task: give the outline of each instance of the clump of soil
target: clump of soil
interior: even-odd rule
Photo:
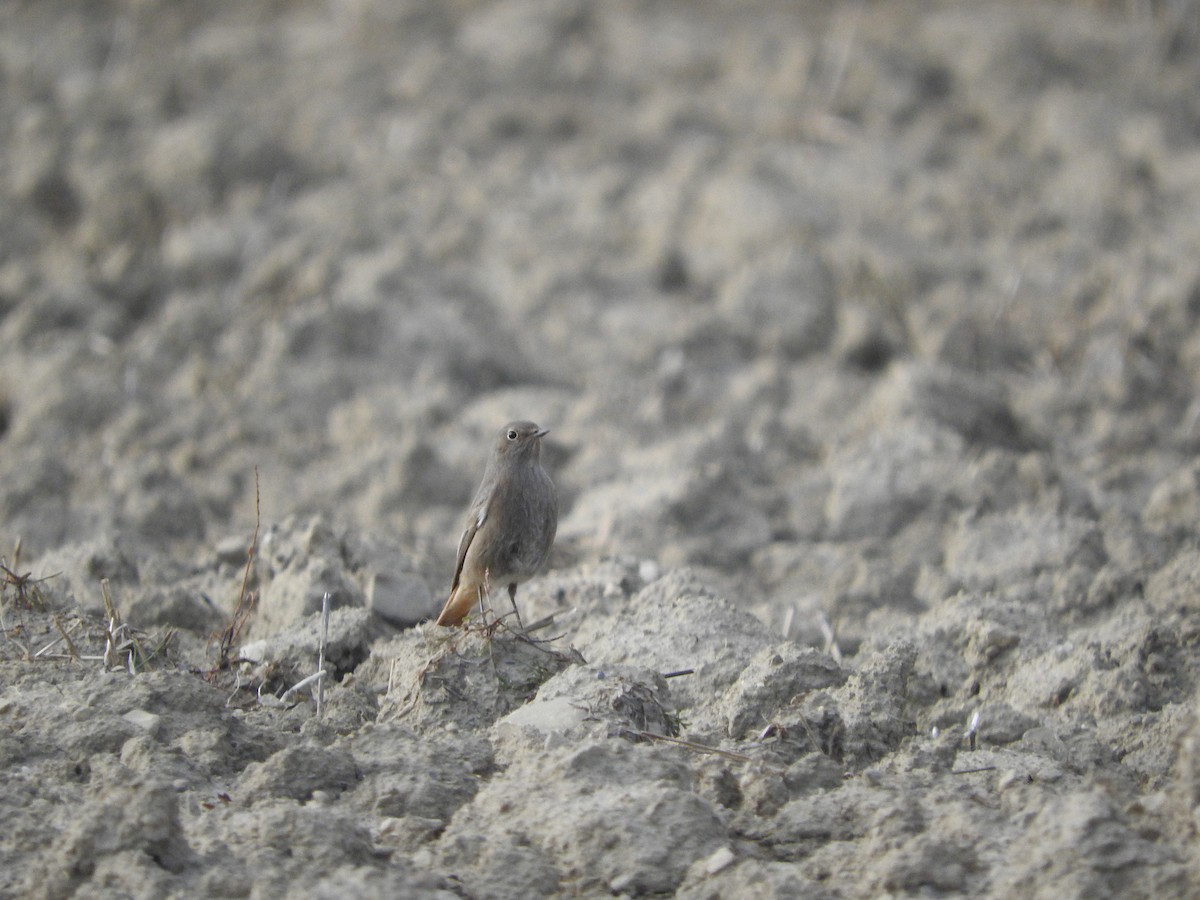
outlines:
[[[1200,162],[1195,133],[1200,27],[1196,4],[870,3],[643,4],[366,2],[63,4],[52,0],[0,12],[0,768],[0,894],[19,896],[983,896],[1194,897],[1200,884],[1197,605],[1200,415]],[[494,428],[517,417],[551,428],[543,459],[560,489],[560,533],[547,571],[521,588],[522,634],[504,596],[463,630],[428,624],[444,599],[463,516]]]

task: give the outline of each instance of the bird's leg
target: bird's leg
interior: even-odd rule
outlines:
[[[499,673],[491,644],[491,640],[497,629],[502,624],[500,619],[496,617],[490,602],[490,570],[485,569],[483,581],[479,588],[480,613],[481,617],[481,626],[488,638],[488,650],[492,665],[499,679]],[[486,614],[487,610],[493,613],[493,618],[491,622],[487,621]],[[485,595],[489,598],[486,612],[484,606],[483,599]]]
[[[517,586],[515,582],[508,585],[508,591],[515,615],[517,619],[519,629],[523,634],[525,630],[515,598]]]
[[[481,623],[487,625],[486,613],[490,610],[490,570],[485,569],[483,580],[477,590]],[[484,601],[486,596],[488,603],[486,609]]]

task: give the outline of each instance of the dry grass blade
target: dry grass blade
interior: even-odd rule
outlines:
[[[14,556],[13,568],[0,562],[0,590],[6,589],[11,586],[16,589],[18,603],[27,608],[36,604],[39,608],[45,608],[45,601],[38,585],[55,577],[61,573],[56,573],[37,579],[32,579],[32,572],[18,573],[19,564],[15,555]]]
[[[556,614],[551,614],[534,622],[524,630],[526,634],[530,634],[548,627],[554,624],[556,618]]]
[[[647,740],[665,742],[681,746],[694,751],[718,755],[733,760],[743,762],[754,762],[753,758],[746,755],[724,750],[684,739],[662,735],[647,731],[630,731],[629,734],[637,738]]]
[[[257,543],[261,521],[261,496],[258,469],[256,465],[255,473],[256,513],[255,526],[250,544],[248,548],[238,600],[232,616],[226,628],[220,633],[217,663],[210,676],[219,671],[227,670],[232,664],[232,653],[254,610],[258,596],[257,592],[248,590],[250,575],[257,551]]]
[[[836,636],[834,629],[823,612],[818,612],[817,617],[817,622],[823,636],[824,642],[824,650],[831,655],[836,662],[841,663],[843,657]]]
[[[52,619],[64,642],[72,659],[79,661],[81,657],[77,648],[71,638],[67,629],[65,629],[57,613],[52,613]],[[41,655],[41,653],[53,646],[54,642],[35,655]],[[79,624],[77,620],[73,628]]]
[[[103,577],[100,582],[105,613],[106,618],[112,621],[117,625],[121,624],[120,616],[112,601],[109,586],[109,579]]]
[[[106,669],[114,668],[117,664],[117,643],[119,635],[124,629],[118,612],[113,604],[109,589],[109,581],[105,578],[100,581],[105,613],[105,646],[103,661]]]

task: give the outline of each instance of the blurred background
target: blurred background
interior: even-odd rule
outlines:
[[[619,554],[719,572],[772,625],[805,608],[857,621],[875,609],[909,615],[933,595],[922,573],[945,562],[969,517],[1035,507],[1073,541],[1063,516],[1124,522],[1120,540],[1178,546],[1194,523],[1200,345],[1200,30],[1195,3],[722,2],[483,2],[39,3],[0,4],[0,544],[33,559],[59,545],[104,537],[202,562],[223,539],[246,540],[254,526],[257,466],[263,525],[311,512],[404,546],[437,595],[448,578],[463,509],[480,474],[487,434],[516,416],[552,429],[547,459],[564,501],[556,567]]]

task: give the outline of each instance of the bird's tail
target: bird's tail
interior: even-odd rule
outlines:
[[[436,621],[437,626],[455,626],[461,624],[479,600],[479,593],[477,585],[460,582],[451,593]]]

